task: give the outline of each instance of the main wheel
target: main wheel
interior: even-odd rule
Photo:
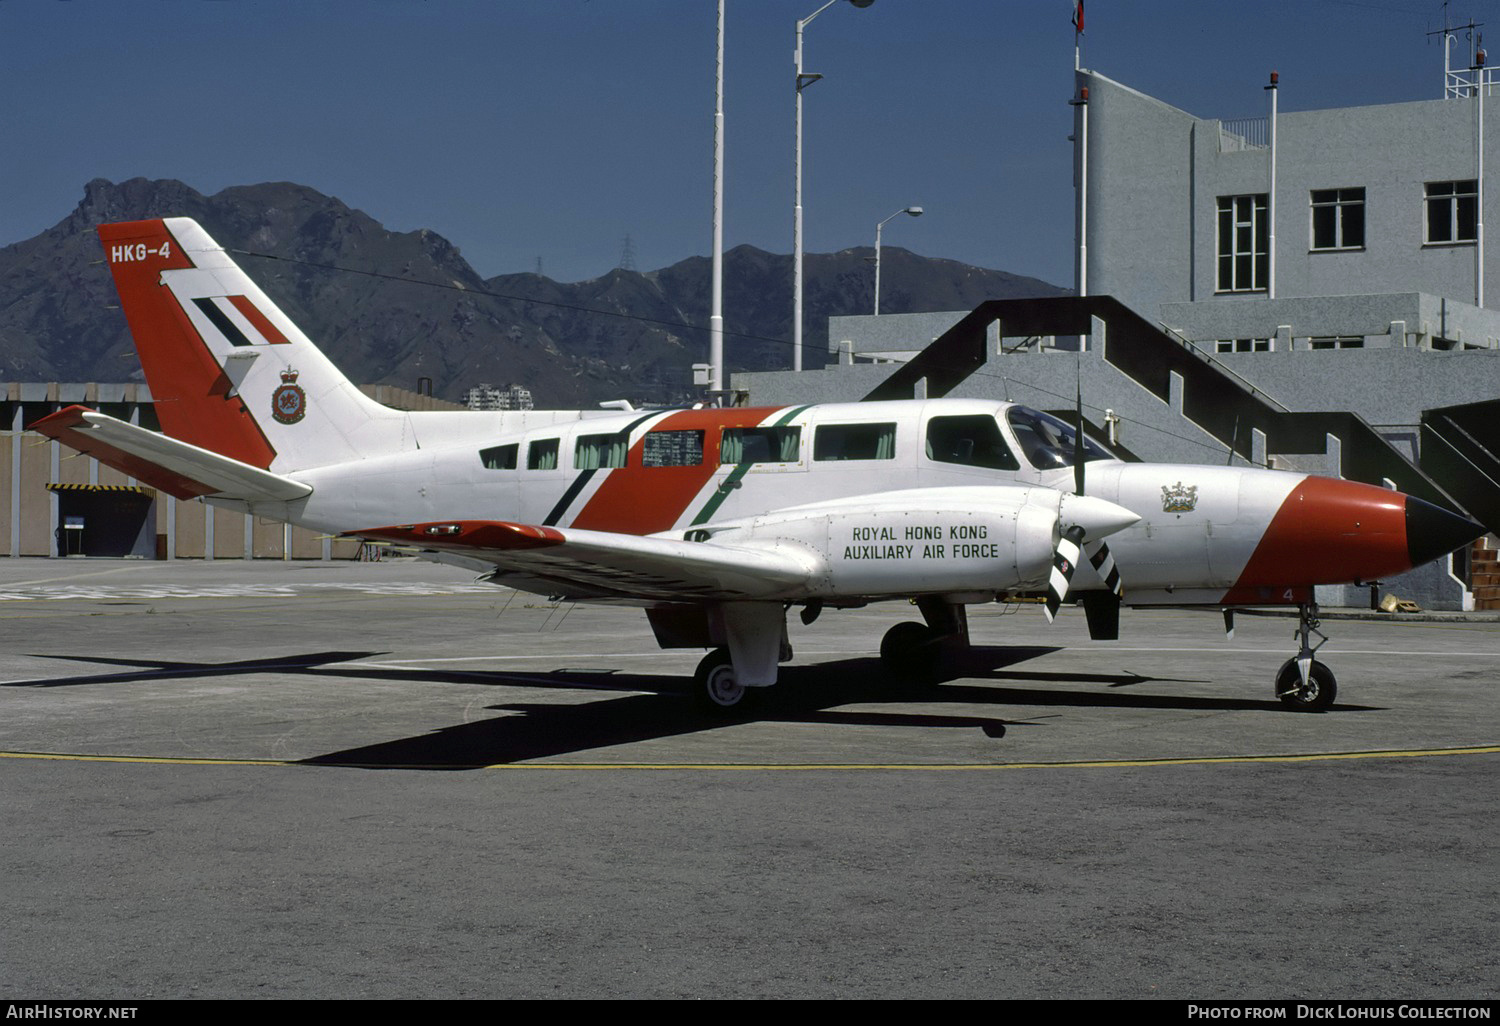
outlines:
[[[1316,661],[1312,662],[1307,683],[1303,685],[1296,658],[1285,661],[1276,675],[1275,688],[1278,699],[1290,708],[1302,711],[1324,711],[1332,705],[1337,695],[1336,677],[1326,665]]]
[[[880,646],[880,657],[887,670],[903,678],[922,678],[930,676],[936,669],[942,653],[938,634],[924,623],[907,621],[895,625],[886,632]]]
[[[707,711],[721,714],[744,708],[748,705],[751,691],[737,682],[733,665],[727,648],[719,648],[707,654],[699,664],[695,672],[693,694],[699,705]]]

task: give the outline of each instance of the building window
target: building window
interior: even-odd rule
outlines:
[[[1365,343],[1364,336],[1338,336],[1334,337],[1309,337],[1309,349],[1319,350],[1363,348]]]
[[[1269,277],[1268,236],[1268,202],[1266,193],[1250,195],[1219,197],[1217,222],[1218,238],[1217,292],[1253,292],[1266,290]]]
[[[1477,237],[1478,199],[1476,180],[1427,183],[1425,187],[1425,243],[1435,244],[1476,241]]]
[[[1272,351],[1272,344],[1270,338],[1243,338],[1239,339],[1220,339],[1216,341],[1216,352],[1221,353],[1234,353],[1267,352]]]
[[[665,430],[650,432],[646,435],[643,442],[642,462],[644,467],[700,466],[704,461],[704,430]]]
[[[1361,188],[1315,190],[1311,191],[1311,229],[1313,250],[1361,249],[1365,243],[1365,189]]]

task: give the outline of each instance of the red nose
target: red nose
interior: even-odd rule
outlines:
[[[1484,533],[1481,525],[1409,495],[1362,483],[1310,476],[1292,491],[1275,515],[1232,591],[1345,583],[1396,574],[1440,556]]]

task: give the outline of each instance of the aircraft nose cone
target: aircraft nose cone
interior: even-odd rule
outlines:
[[[1088,540],[1095,540],[1122,530],[1138,522],[1141,518],[1130,510],[1104,499],[1083,495],[1063,494],[1059,506],[1059,519],[1065,525],[1082,527]]]
[[[1405,505],[1406,537],[1411,566],[1416,567],[1443,556],[1483,535],[1485,531],[1484,526],[1470,519],[1428,502],[1408,495]]]

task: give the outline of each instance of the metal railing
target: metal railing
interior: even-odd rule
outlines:
[[[1269,123],[1267,117],[1259,117],[1224,120],[1219,120],[1219,152],[1231,152],[1269,148]]]
[[[1485,87],[1485,96],[1491,96],[1497,81],[1497,68],[1467,68],[1456,70],[1446,70],[1445,76],[1444,98],[1465,98],[1474,96],[1480,86]]]

